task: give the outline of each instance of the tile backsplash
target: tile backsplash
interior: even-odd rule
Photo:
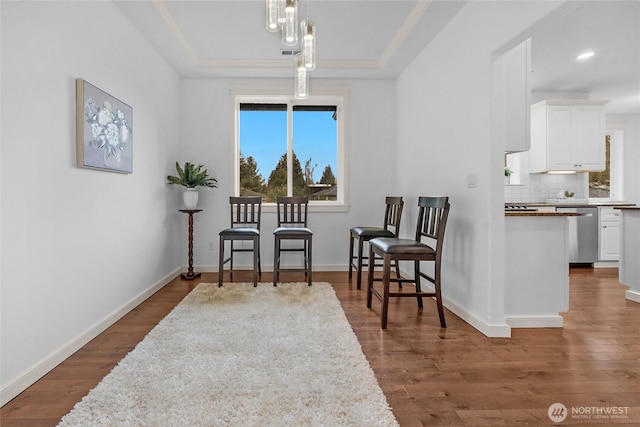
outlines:
[[[535,173],[512,176],[511,184],[504,187],[505,197],[505,203],[512,203],[544,202],[548,199],[557,198],[560,191],[567,191],[575,193],[575,199],[586,199],[589,197],[588,184],[588,173],[564,174],[543,174]]]

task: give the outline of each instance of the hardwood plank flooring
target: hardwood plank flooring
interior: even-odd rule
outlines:
[[[544,426],[553,425],[547,415],[548,406],[557,402],[583,411],[614,407],[626,408],[622,418],[593,414],[590,418],[569,416],[561,425],[603,426],[614,424],[640,425],[640,304],[624,300],[625,287],[618,283],[617,270],[608,268],[590,269],[570,269],[570,310],[563,314],[565,327],[555,329],[514,329],[510,339],[487,338],[450,312],[446,311],[448,328],[440,329],[434,301],[426,299],[424,310],[418,310],[413,299],[391,299],[388,330],[379,329],[379,302],[374,299],[372,310],[365,307],[366,290],[356,290],[354,277],[350,282],[346,272],[314,272],[314,280],[332,283],[365,354],[401,426],[510,426],[521,425]],[[197,281],[184,281],[177,278],[18,396],[0,409],[0,425],[5,426],[53,426],[129,352],[199,282],[217,282],[217,274],[205,274]],[[304,281],[302,274],[288,273],[282,280]],[[270,273],[264,273],[262,281],[270,281]],[[239,273],[235,280],[250,280]]]

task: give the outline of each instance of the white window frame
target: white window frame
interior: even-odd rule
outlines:
[[[350,91],[346,88],[320,88],[312,90],[312,95],[306,100],[294,99],[292,88],[235,87],[230,89],[233,115],[233,187],[233,195],[239,195],[240,172],[239,168],[240,158],[239,120],[241,103],[263,103],[286,104],[289,115],[294,105],[336,105],[339,118],[337,122],[337,170],[339,183],[336,200],[325,201],[309,200],[309,211],[322,212],[344,212],[348,210],[348,193],[347,148],[348,96]],[[287,153],[291,152],[293,144],[292,127],[292,119],[288,116],[287,143]],[[265,203],[263,207],[266,212],[275,210],[275,203]],[[293,160],[291,156],[287,156],[289,164]],[[288,182],[288,187],[291,188],[292,183]],[[287,168],[291,171],[291,163]],[[291,176],[287,177],[290,182]]]

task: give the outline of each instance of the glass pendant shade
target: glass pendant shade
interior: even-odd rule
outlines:
[[[295,86],[294,91],[295,89],[294,95],[296,99],[307,99],[309,96],[309,70],[305,67],[303,58],[301,54],[297,55],[296,65],[294,83]]]
[[[315,25],[313,21],[308,18],[301,22],[302,38],[302,54],[304,62],[304,66],[309,70],[314,70],[316,67],[316,44]]]
[[[283,0],[266,0],[266,29],[270,32],[277,32],[281,30],[281,23],[280,19],[281,7]]]
[[[285,21],[286,16],[285,11],[286,4],[286,0],[278,0],[278,22],[280,23],[280,27],[282,30],[282,27]]]
[[[284,22],[282,25],[282,44],[286,46],[293,46],[297,45],[298,39],[298,9],[297,0],[285,0],[284,17]]]

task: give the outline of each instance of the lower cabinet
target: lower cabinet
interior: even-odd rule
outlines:
[[[620,226],[619,222],[620,218],[620,211],[610,207],[599,207],[599,234],[598,238],[599,246],[599,261],[617,261],[619,258],[620,234]]]

